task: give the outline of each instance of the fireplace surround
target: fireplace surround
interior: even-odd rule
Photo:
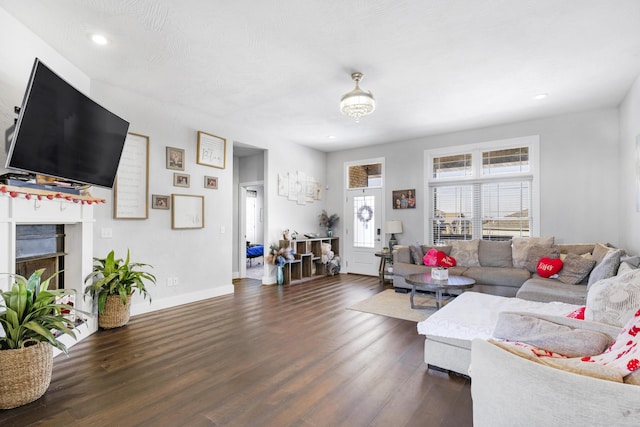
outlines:
[[[16,273],[18,227],[25,225],[63,225],[64,269],[62,280],[64,288],[75,291],[76,308],[89,313],[93,312],[92,301],[83,298],[84,278],[92,271],[93,255],[93,230],[94,222],[93,213],[94,205],[61,198],[33,197],[29,198],[12,195],[2,192],[0,196],[0,273]],[[89,316],[76,333],[79,341],[97,330],[97,322],[95,316]],[[8,290],[12,282],[7,274],[0,274],[0,290]],[[76,343],[71,337],[63,336],[68,347]],[[53,272],[46,271],[45,278]]]

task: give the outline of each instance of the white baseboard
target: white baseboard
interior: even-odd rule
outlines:
[[[198,292],[177,295],[161,299],[154,299],[151,305],[147,301],[136,304],[132,304],[131,309],[131,316],[134,316],[142,314],[186,304],[220,296],[231,294],[234,292],[234,285],[225,285]]]

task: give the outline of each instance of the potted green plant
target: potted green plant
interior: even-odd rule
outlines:
[[[130,262],[130,252],[128,249],[126,260],[116,259],[113,250],[104,258],[94,258],[93,271],[85,278],[85,282],[93,281],[85,290],[85,294],[91,296],[98,304],[98,323],[101,328],[106,329],[114,328],[126,325],[130,317],[131,296],[137,289],[146,299],[147,295],[151,303],[151,295],[147,292],[145,281],[155,284],[156,280],[154,275],[142,269],[151,266],[147,264]]]
[[[0,409],[9,409],[29,403],[41,397],[50,385],[53,362],[53,347],[67,353],[67,348],[57,337],[64,333],[76,338],[73,328],[74,324],[65,314],[76,309],[72,306],[58,302],[59,298],[71,293],[65,290],[48,290],[49,282],[58,272],[45,280],[41,280],[44,269],[38,269],[28,278],[13,273],[14,282],[10,290],[1,292],[4,307],[0,307],[0,323],[5,336],[0,337]]]

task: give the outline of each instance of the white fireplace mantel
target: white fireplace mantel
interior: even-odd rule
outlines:
[[[65,289],[73,289],[76,294],[76,308],[91,313],[92,309],[91,301],[83,298],[84,284],[84,278],[92,272],[93,256],[93,204],[85,203],[78,200],[68,200],[64,197],[49,199],[35,196],[27,199],[24,194],[19,194],[15,197],[3,192],[0,196],[0,274],[0,290],[8,290],[12,282],[6,273],[15,274],[16,254],[16,226],[23,224],[65,224],[65,260],[64,277]],[[95,317],[90,316],[85,324],[76,332],[79,341],[97,330],[97,323]],[[63,336],[68,347],[76,342],[72,339],[67,341],[68,336]],[[53,272],[44,272],[46,277]]]

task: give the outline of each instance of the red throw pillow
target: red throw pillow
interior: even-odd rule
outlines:
[[[566,317],[571,318],[579,319],[580,320],[584,320],[584,318],[586,306],[582,306],[568,314]]]
[[[442,251],[438,251],[437,256],[436,254],[438,265],[445,268],[450,268],[455,266],[456,264],[456,260],[452,257],[447,255]]]
[[[546,257],[542,257],[539,261],[537,265],[537,271],[540,276],[544,278],[548,278],[558,273],[562,269],[563,265],[562,260],[558,258],[552,259]]]

